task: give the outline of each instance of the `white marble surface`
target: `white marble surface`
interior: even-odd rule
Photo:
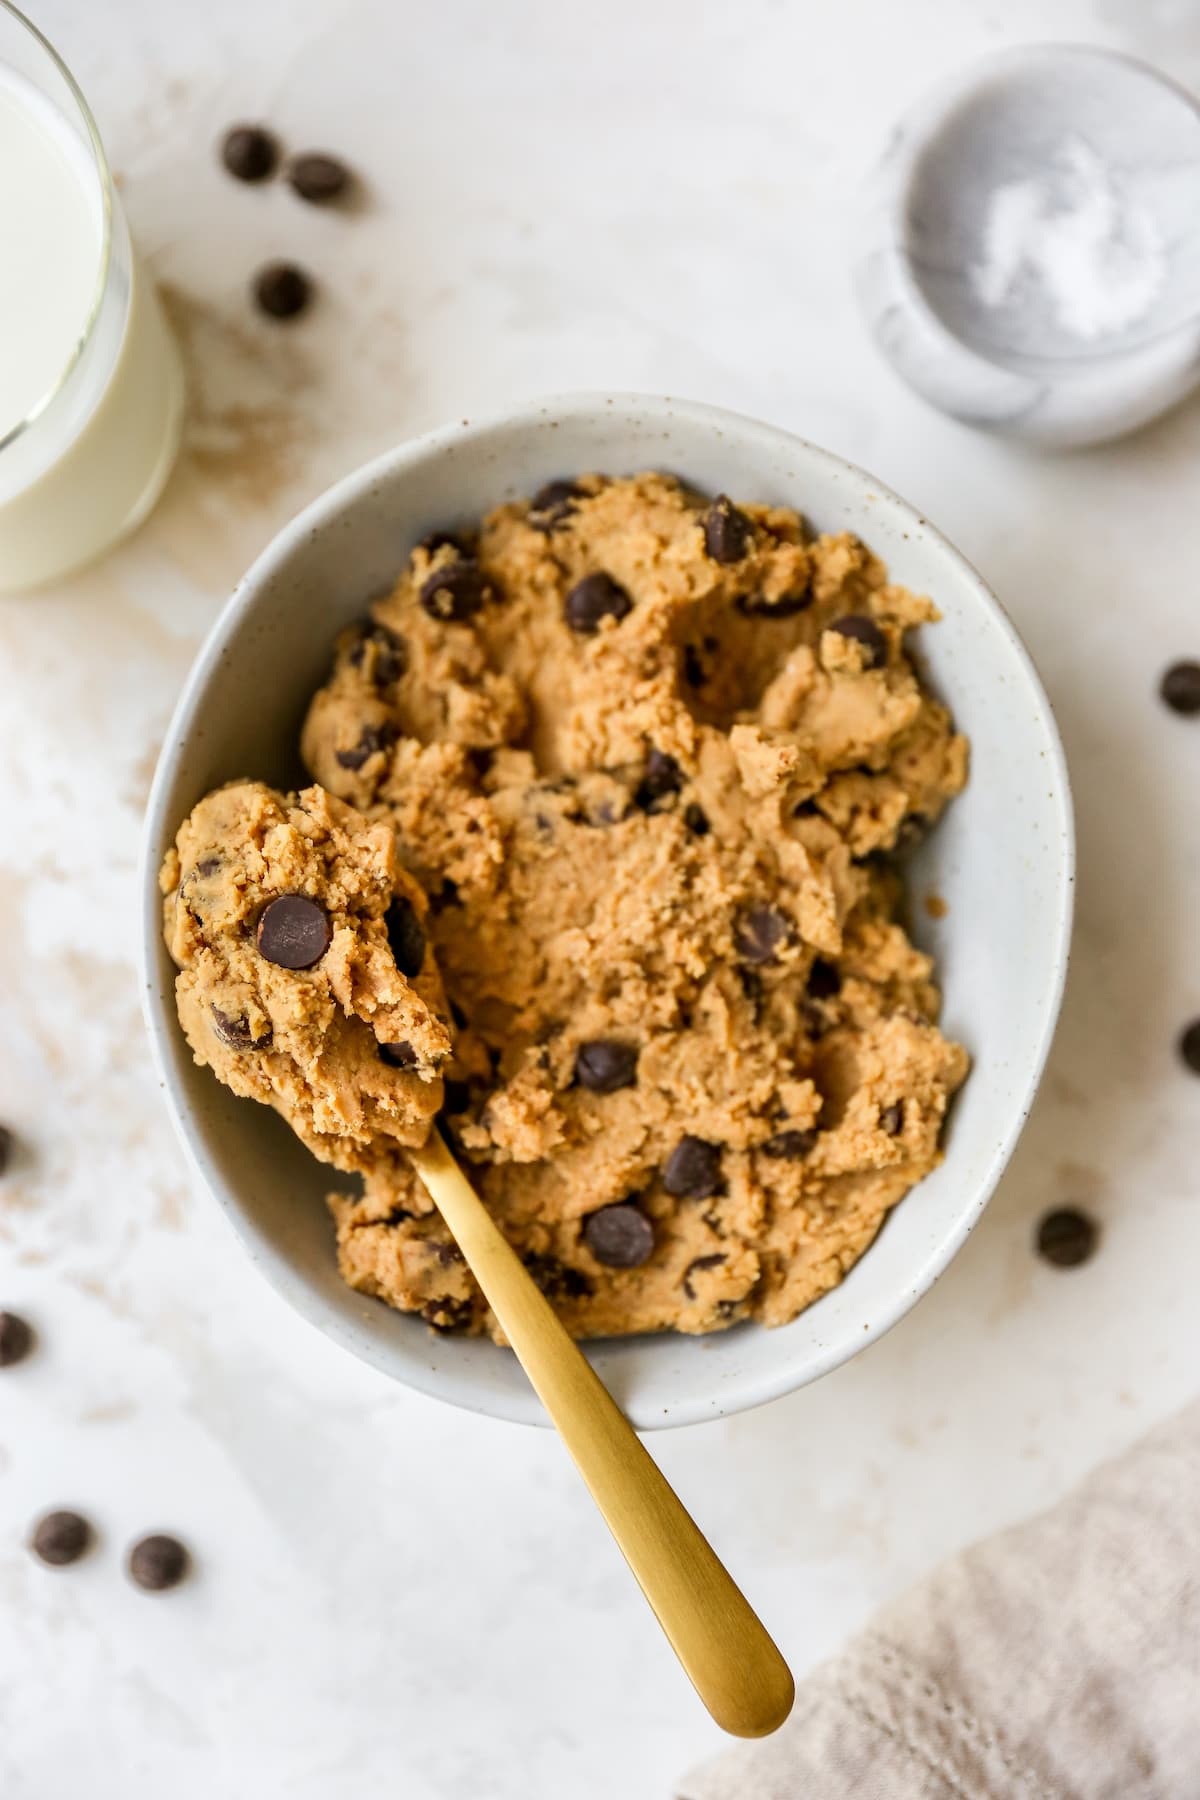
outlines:
[[[1200,1348],[1195,1140],[1200,1088],[1173,1057],[1176,1026],[1200,1010],[1200,857],[1194,825],[1200,730],[1163,712],[1153,694],[1162,663],[1200,648],[1194,553],[1198,404],[1113,448],[1054,462],[980,437],[929,412],[888,374],[862,336],[851,301],[843,206],[890,120],[927,81],[992,45],[1072,36],[1134,49],[1200,85],[1200,10],[1193,4],[843,0],[843,4],[473,5],[385,8],[366,0],[33,1],[96,104],[137,232],[158,273],[184,292],[198,399],[189,452],[151,526],[93,574],[47,596],[0,605],[0,1110],[28,1147],[0,1191],[0,1302],[28,1313],[44,1334],[38,1358],[0,1377],[0,1787],[7,1800],[332,1800],[367,1789],[419,1800],[651,1800],[715,1740],[552,1438],[462,1416],[398,1389],[325,1344],[267,1291],[185,1173],[159,1104],[136,1005],[134,855],[149,769],[179,681],[226,588],[278,523],[336,473],[400,435],[534,393],[590,385],[677,390],[779,420],[867,464],[925,508],[989,575],[1029,639],[1058,706],[1079,791],[1082,874],[1076,964],[1043,1102],[990,1214],[939,1287],[887,1340],[818,1387],[745,1418],[656,1440],[657,1452],[802,1669],[946,1549],[1040,1504],[1193,1391]],[[223,181],[209,147],[231,117],[255,114],[349,154],[371,180],[371,210],[343,221]],[[252,326],[241,293],[256,259],[302,255],[326,283],[322,311],[288,335]],[[1103,1252],[1080,1272],[1055,1274],[1029,1254],[1031,1221],[1057,1201],[1085,1201],[1104,1221]],[[131,1591],[119,1570],[124,1542],[152,1526],[178,1529],[199,1558],[191,1586],[155,1599]],[[54,1503],[85,1508],[103,1533],[98,1553],[72,1571],[43,1571],[20,1547],[30,1518]]]

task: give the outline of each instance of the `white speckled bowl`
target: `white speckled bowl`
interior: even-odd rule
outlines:
[[[311,1158],[270,1110],[234,1097],[194,1063],[175,1019],[172,966],[162,943],[156,871],[182,817],[212,785],[250,775],[287,787],[303,779],[295,745],[307,700],[327,669],[333,638],[393,576],[420,535],[576,470],[629,472],[655,466],[683,474],[701,489],[795,505],[822,530],[860,532],[901,581],[936,598],[945,621],[919,634],[928,673],[973,741],[972,782],[922,851],[914,880],[944,896],[949,912],[935,924],[918,908],[920,939],[937,955],[948,1031],[968,1045],[976,1066],[952,1113],[943,1165],[903,1201],[843,1284],[783,1329],[745,1325],[705,1339],[670,1336],[595,1343],[588,1355],[638,1428],[690,1423],[746,1409],[813,1381],[885,1333],[934,1282],[975,1225],[1009,1158],[1034,1097],[1056,1020],[1068,955],[1072,908],[1073,832],[1067,773],[1053,716],[1028,656],[988,588],[952,547],[908,505],[856,467],[781,430],[706,407],[657,397],[591,395],[545,402],[490,423],[454,426],[400,447],[343,480],[284,529],[237,587],[191,672],[166,739],[149,804],[143,867],[146,1012],[170,1107],[191,1160],[267,1279],[330,1338],[407,1384],[458,1405],[521,1423],[543,1418],[514,1357],[487,1342],[444,1337],[341,1284],[323,1195],[337,1177]]]

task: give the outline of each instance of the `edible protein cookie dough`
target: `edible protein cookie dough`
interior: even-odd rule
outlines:
[[[211,794],[187,820],[162,874],[182,1022],[196,1056],[237,1091],[275,1105],[319,1158],[362,1175],[361,1191],[331,1195],[341,1270],[350,1285],[444,1328],[498,1329],[406,1156],[436,1113],[498,1222],[576,1336],[715,1330],[745,1317],[783,1324],[842,1278],[902,1196],[935,1165],[946,1106],[967,1072],[966,1052],[939,1033],[932,967],[896,920],[903,889],[891,854],[932,824],[966,779],[967,747],[906,656],[905,631],[938,616],[849,535],[812,537],[791,509],[700,499],[667,475],[610,480],[591,474],[495,509],[476,531],[440,531],[415,548],[393,591],[338,640],[331,677],[311,702],[300,749],[317,786],[289,799],[249,781]]]

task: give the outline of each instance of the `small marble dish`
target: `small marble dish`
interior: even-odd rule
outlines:
[[[1145,65],[1096,47],[1048,45],[1012,50],[973,65],[924,98],[895,130],[866,189],[855,276],[860,304],[879,348],[906,382],[940,409],[967,423],[1056,448],[1097,442],[1131,431],[1177,402],[1200,377],[1200,108],[1191,96]]]

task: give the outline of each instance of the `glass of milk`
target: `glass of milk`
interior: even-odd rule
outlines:
[[[0,0],[0,593],[44,584],[90,560],[138,523],[153,505],[167,477],[178,445],[183,415],[183,372],[155,290],[136,259],[94,121],[70,73],[40,33],[6,0]]]

